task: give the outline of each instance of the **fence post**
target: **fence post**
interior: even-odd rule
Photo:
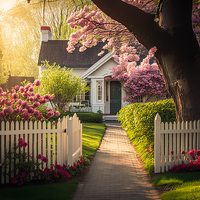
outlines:
[[[73,163],[72,159],[73,149],[73,117],[71,117],[67,120],[68,134],[68,159],[67,163],[68,165],[72,165]]]
[[[158,113],[157,114],[154,121],[154,172],[156,173],[160,173],[160,130],[161,118]]]

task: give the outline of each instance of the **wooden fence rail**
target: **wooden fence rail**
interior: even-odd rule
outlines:
[[[154,172],[157,173],[168,171],[175,165],[176,165],[180,164],[184,162],[185,164],[189,163],[188,157],[189,159],[189,157],[187,153],[191,150],[194,149],[200,149],[200,120],[196,121],[185,122],[179,123],[174,122],[173,124],[171,123],[165,123],[161,122],[161,118],[158,113],[155,118],[154,125]]]
[[[38,155],[41,154],[49,159],[43,168],[48,167],[55,163],[63,165],[64,164],[71,165],[82,156],[82,124],[75,113],[74,116],[70,118],[68,116],[58,120],[57,125],[52,125],[51,122],[43,122],[39,121],[31,122],[33,121],[27,122],[0,122],[0,163],[2,164],[5,160],[5,152],[12,151],[13,147],[18,146],[18,139],[21,138],[25,141],[28,142],[28,146],[24,148],[26,153],[31,156],[34,160],[38,160]],[[10,179],[16,172],[14,170],[10,176],[10,177],[3,175],[3,171],[0,171],[0,184],[9,183]],[[14,168],[13,164],[8,162],[10,169],[15,169]]]

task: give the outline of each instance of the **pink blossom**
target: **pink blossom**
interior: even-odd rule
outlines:
[[[19,89],[21,94],[22,93],[24,92],[24,87],[21,86]]]
[[[34,82],[35,87],[36,86],[39,86],[40,84],[40,80],[36,79]]]
[[[16,85],[15,88],[15,90],[19,90],[20,86],[19,88],[19,85]]]
[[[32,106],[34,107],[32,108],[36,108],[40,106],[40,103],[38,102],[34,102]]]
[[[13,99],[18,99],[18,95],[19,94],[15,93],[12,95]]]
[[[171,151],[172,156],[174,153],[174,151]]]
[[[44,155],[40,154],[38,155],[38,159],[43,160],[43,156]]]
[[[146,152],[149,152],[150,150],[151,149],[146,149]]]
[[[54,112],[51,111],[47,113],[46,116],[47,117],[53,117],[54,116]]]
[[[55,111],[55,115],[58,116],[60,116],[60,112],[59,111]]]
[[[42,161],[44,161],[45,163],[49,160],[48,159],[47,157],[43,157]]]
[[[76,167],[72,166],[71,167],[74,172],[76,169]]]

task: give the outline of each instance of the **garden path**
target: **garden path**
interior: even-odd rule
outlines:
[[[120,123],[116,122],[106,122],[107,129],[103,138],[100,146],[91,162],[90,168],[88,173],[84,181],[79,183],[77,190],[74,195],[73,200],[148,200],[152,199],[156,200],[160,198],[159,197],[157,192],[150,183],[146,173],[137,158],[136,153],[130,141],[127,136],[126,132],[120,127]]]

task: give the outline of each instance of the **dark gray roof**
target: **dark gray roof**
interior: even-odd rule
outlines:
[[[79,48],[77,46],[73,53],[68,53],[67,49],[66,51],[68,41],[66,40],[51,40],[47,42],[42,42],[39,56],[38,65],[41,65],[43,61],[47,60],[51,66],[55,61],[55,63],[60,65],[61,67],[74,68],[88,68],[92,66],[95,63],[102,57],[108,52],[106,51],[102,56],[98,56],[98,54],[102,51],[102,47],[106,44],[104,43],[100,43],[96,46],[89,48],[83,52],[79,52]]]

